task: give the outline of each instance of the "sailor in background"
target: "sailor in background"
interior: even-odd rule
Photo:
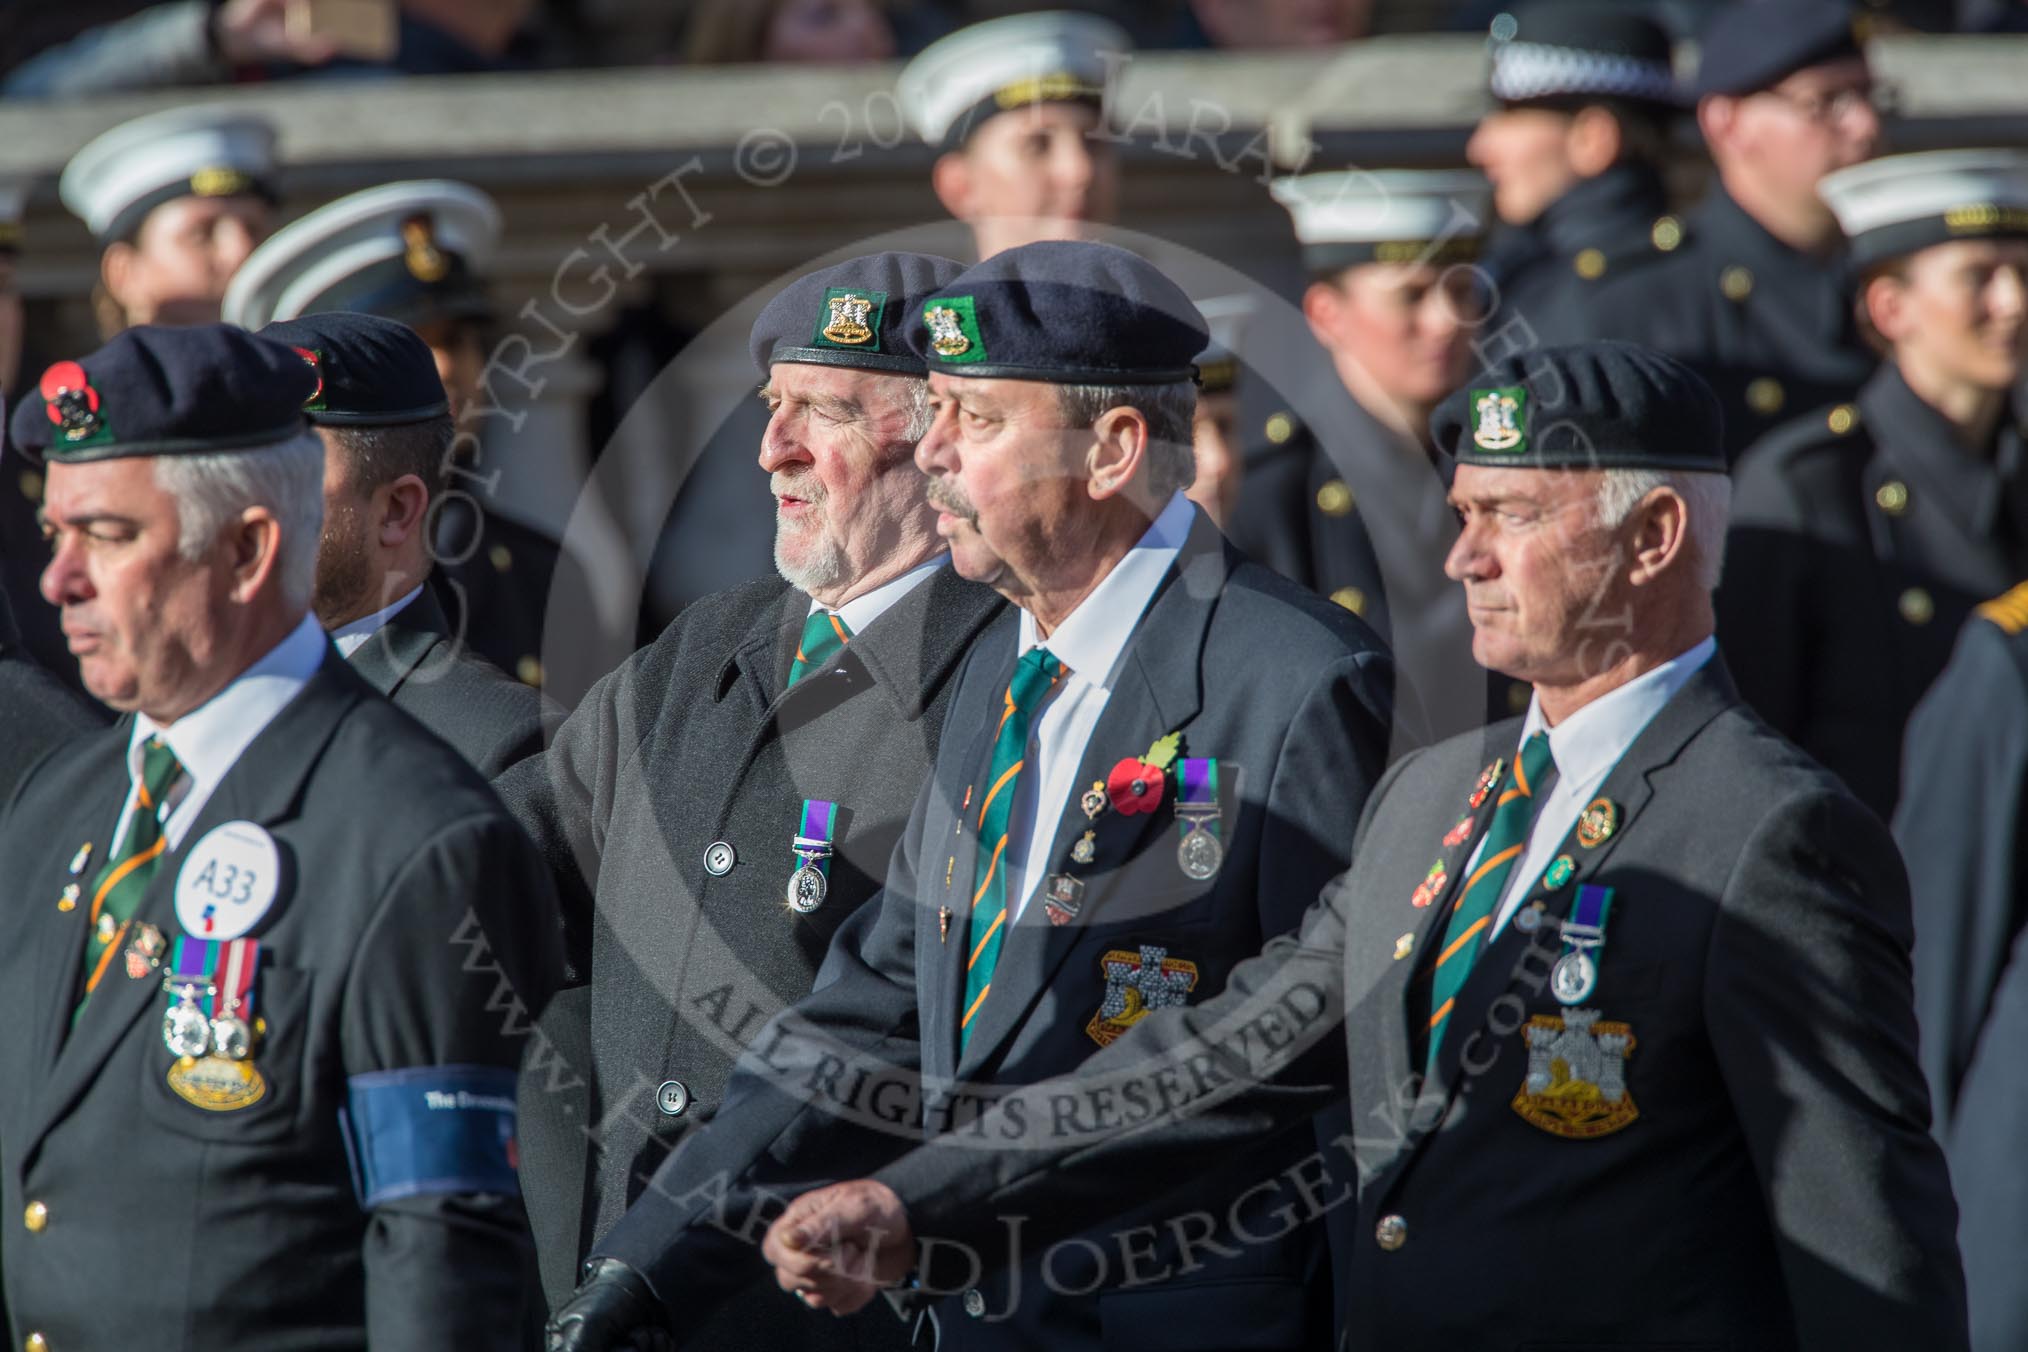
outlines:
[[[933,43],[908,63],[895,89],[910,128],[939,154],[932,172],[932,188],[947,211],[971,230],[979,259],[1035,240],[1084,238],[1116,218],[1118,167],[1114,143],[1104,135],[1108,86],[1132,41],[1119,27],[1097,16],[1066,11],[1012,15],[965,27]]]
[[[483,272],[503,230],[499,209],[487,193],[447,179],[389,183],[336,200],[289,224],[253,254],[225,298],[225,319],[248,328],[326,311],[354,311],[396,320],[417,331],[430,347],[456,420],[479,399],[493,317]],[[462,456],[452,465],[450,489],[436,518],[433,542],[436,586],[451,625],[491,662],[531,686],[542,685],[541,648],[544,617],[561,552],[557,541],[499,509],[494,466]]]
[[[58,186],[63,205],[86,224],[101,249],[99,284],[95,296],[101,329],[108,336],[129,325],[217,322],[229,282],[270,231],[275,204],[275,129],[258,116],[219,106],[168,109],[119,125],[86,145],[66,165]]]
[[[1752,449],[1739,467],[1729,583],[1720,593],[1719,621],[1744,695],[1770,722],[1843,778],[1883,819],[1895,809],[1902,727],[1950,656],[1958,631],[1975,606],[2028,575],[2028,415],[2021,378],[2028,359],[2028,153],[2015,150],[1929,151],[1874,161],[1826,177],[1821,190],[1851,241],[1865,328],[1888,358],[1854,399],[1809,411]]]
[[[1226,531],[1241,550],[1366,619],[1387,638],[1438,736],[1481,724],[1490,711],[1505,717],[1508,683],[1473,664],[1463,597],[1441,572],[1457,524],[1425,437],[1430,411],[1467,377],[1483,305],[1482,277],[1476,267],[1491,211],[1488,183],[1477,171],[1386,170],[1322,173],[1280,180],[1272,191],[1291,214],[1311,281],[1302,296],[1302,312],[1329,362],[1313,373],[1273,373],[1279,381],[1305,380],[1304,402],[1330,412],[1321,426],[1308,425],[1286,409],[1269,416],[1246,458],[1245,487]]]
[[[1196,302],[1210,333],[1210,342],[1197,359],[1199,393],[1192,427],[1196,476],[1186,493],[1222,530],[1230,528],[1243,487],[1244,459],[1239,425],[1240,403],[1236,389],[1240,370],[1239,352],[1246,322],[1254,309],[1253,297],[1232,294]]]

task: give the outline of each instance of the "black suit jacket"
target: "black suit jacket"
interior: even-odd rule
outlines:
[[[500,792],[546,852],[561,882],[578,989],[564,992],[544,1026],[549,1038],[523,1080],[524,1179],[552,1300],[568,1295],[584,1248],[625,1212],[674,1143],[720,1108],[735,1057],[771,1014],[807,993],[834,933],[874,891],[939,745],[959,665],[1001,600],[944,567],[925,579],[851,640],[824,670],[787,685],[810,598],[773,576],[699,602],[588,695],[545,753],[499,780]],[[903,1330],[889,1313],[856,1322],[814,1316],[768,1289],[728,1310],[714,1344],[721,1347],[898,1343]],[[810,915],[785,905],[786,886],[798,863],[791,847],[806,799],[839,804],[827,899]],[[714,841],[729,846],[730,868],[715,876],[704,864]],[[681,1086],[681,1102],[657,1095],[664,1083]]]
[[[460,753],[483,777],[492,778],[519,761],[540,751],[544,732],[544,702],[538,690],[506,675],[455,635],[437,597],[426,585],[415,599],[351,654],[354,670],[384,696]]]
[[[517,1347],[524,1334],[526,1223],[514,1196],[423,1192],[362,1211],[341,1122],[353,1076],[407,1068],[515,1066],[526,1018],[553,982],[539,924],[554,904],[545,873],[525,838],[476,774],[373,694],[332,651],[305,689],[256,737],[215,788],[178,848],[164,857],[134,916],[174,940],[177,869],[194,844],[223,822],[255,821],[274,837],[285,865],[276,903],[253,932],[263,945],[254,996],[267,1029],[253,1059],[268,1084],[264,1098],[230,1112],[201,1109],[168,1089],[160,972],[110,970],[67,1037],[89,910],[56,906],[79,844],[94,841],[101,861],[128,789],[126,720],[45,761],[11,801],[0,834],[0,870],[16,902],[12,941],[0,953],[0,1019],[14,1032],[0,1047],[0,1197],[13,1218],[33,1199],[47,1205],[46,1230],[12,1229],[0,1254],[14,1343],[41,1332],[50,1346],[197,1349]]]
[[[1187,963],[1195,1001],[1217,992],[1236,959],[1270,935],[1283,932],[1350,854],[1349,822],[1386,761],[1394,671],[1363,622],[1241,559],[1200,514],[1176,565],[1136,626],[1074,782],[1088,786],[1168,732],[1181,731],[1184,756],[1218,758],[1226,861],[1214,879],[1196,884],[1178,868],[1179,824],[1170,809],[1087,820],[1074,797],[1050,829],[1057,871],[1083,880],[1081,908],[1067,923],[1053,923],[1038,893],[1008,930],[990,990],[963,1054],[958,1041],[977,841],[965,824],[976,811],[1018,644],[1017,616],[1007,613],[971,654],[935,768],[888,868],[885,889],[841,929],[813,992],[756,1037],[717,1120],[678,1151],[595,1252],[621,1257],[645,1273],[686,1336],[697,1332],[696,1315],[757,1266],[753,1244],[726,1232],[754,1219],[759,1190],[792,1190],[864,1169],[947,1127],[964,1128],[993,1093],[1069,1071],[1099,1049],[1095,1027],[1109,992],[1109,964]],[[1241,1190],[1294,1164],[1306,1148],[1281,1143],[1197,1163],[1144,1192],[1148,1255],[1136,1273],[1180,1275],[1143,1283],[1084,1247],[1057,1252],[1046,1284],[1039,1259],[1012,1272],[983,1275],[935,1309],[945,1348],[1128,1346],[1154,1329],[1174,1348],[1311,1348],[1329,1343],[1328,1282],[1322,1278],[1320,1226],[1260,1224],[1266,1243],[1233,1243],[1231,1209],[1254,1221],[1301,1202],[1271,1190],[1237,1204]],[[1229,1255],[1188,1259],[1167,1219],[1206,1210]],[[1087,828],[1094,832],[1094,861],[1080,866],[1071,853]]]
[[[881,1175],[901,1196],[917,1233],[972,1243],[992,1262],[1005,1248],[1000,1216],[1029,1215],[1032,1242],[1084,1223],[1216,1153],[1286,1128],[1349,1090],[1351,1129],[1333,1148],[1356,1166],[1351,1251],[1334,1255],[1349,1276],[1348,1349],[1754,1349],[1963,1348],[1965,1319],[1950,1183],[1928,1128],[1910,992],[1908,891],[1891,839],[1849,794],[1742,705],[1715,657],[1651,721],[1602,784],[1618,825],[1601,843],[1564,840],[1576,873],[1562,888],[1533,887],[1547,911],[1533,937],[1511,924],[1476,958],[1427,1081],[1415,1049],[1428,1007],[1420,979],[1494,805],[1468,806],[1482,766],[1515,753],[1516,721],[1406,758],[1381,786],[1362,821],[1352,869],[1288,936],[1239,966],[1221,998],[1157,1013],[1073,1078],[1035,1087],[979,1126],[1005,1149],[922,1148]],[[1591,1010],[1628,1028],[1623,1084],[1635,1117],[1590,1138],[1547,1132],[1516,1109],[1531,1064],[1530,1025],[1565,1018],[1547,978],[1562,949],[1559,924],[1586,883],[1616,891]],[[1046,1105],[1105,1087],[1121,1101],[1162,1091],[1173,1114],[1123,1132],[1064,1126]],[[1175,1071],[1205,1057],[1226,1073],[1207,1089]],[[1415,899],[1435,860],[1448,876],[1429,905]],[[1344,1056],[1325,1054],[1342,1024]]]

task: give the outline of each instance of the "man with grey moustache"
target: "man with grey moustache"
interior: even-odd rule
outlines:
[[[689,1126],[715,1112],[735,1057],[776,1009],[808,992],[834,932],[882,882],[891,849],[933,760],[960,660],[1002,602],[952,573],[911,456],[929,421],[923,364],[900,339],[900,326],[961,267],[930,255],[887,253],[844,262],[792,282],[760,313],[749,343],[771,416],[758,455],[776,503],[775,576],[702,599],[590,692],[544,753],[506,772],[495,786],[545,851],[559,880],[573,988],[554,1001],[523,1079],[522,1178],[550,1299],[569,1293],[584,1249],[618,1218]],[[715,1345],[724,1348],[900,1346],[904,1328],[881,1312],[845,1324],[812,1315],[770,1291],[728,1304]]]

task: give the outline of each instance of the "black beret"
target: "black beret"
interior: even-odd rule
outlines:
[[[342,426],[378,426],[415,423],[446,414],[450,406],[431,350],[413,330],[395,321],[364,313],[330,312],[274,322],[260,330],[260,336],[289,345],[314,369],[320,383],[304,406],[312,424]]]
[[[1606,99],[1671,107],[1677,102],[1672,61],[1673,47],[1667,30],[1648,13],[1595,0],[1541,0],[1496,23],[1491,51],[1490,93],[1505,106],[1577,106]]]
[[[964,271],[964,264],[935,255],[886,251],[846,261],[796,279],[771,300],[756,319],[748,342],[752,359],[764,376],[775,362],[833,365],[915,375],[924,375],[924,364],[905,338],[925,299],[940,292]]]
[[[1713,18],[1703,34],[1695,88],[1697,98],[1713,94],[1739,96],[1767,90],[1800,69],[1862,54],[1853,9],[1838,0],[1737,0]]]
[[[1688,367],[1665,354],[1627,342],[1599,341],[1528,352],[1499,362],[1466,387],[1453,392],[1435,409],[1430,426],[1434,447],[1450,465],[1560,469],[1627,468],[1727,473],[1721,406],[1708,383]]]
[[[1196,377],[1193,359],[1207,347],[1208,329],[1196,307],[1174,282],[1139,256],[1112,245],[1078,241],[1042,241],[1001,252],[968,269],[921,307],[922,322],[911,328],[908,339],[932,372],[965,377],[1027,379],[1057,383],[1133,385],[1183,382]]]
[[[10,425],[17,446],[31,458],[78,462],[127,457],[251,449],[280,443],[306,431],[303,406],[317,388],[316,374],[287,346],[226,324],[183,327],[143,326],[127,329],[81,360],[57,362],[42,373],[35,392],[21,401]]]

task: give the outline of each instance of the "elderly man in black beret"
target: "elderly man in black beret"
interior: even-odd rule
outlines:
[[[543,929],[556,904],[537,855],[478,775],[373,692],[340,658],[310,611],[322,506],[323,449],[302,416],[317,378],[289,347],[225,326],[130,329],[92,355],[48,367],[11,423],[16,443],[47,461],[45,598],[57,605],[88,690],[127,716],[39,765],[0,820],[0,872],[16,902],[14,940],[0,955],[0,1018],[14,1033],[0,1049],[0,1197],[24,1225],[4,1243],[5,1301],[26,1347],[516,1346],[526,1323],[519,1271],[529,1247],[515,1173],[513,1088],[521,1041],[498,1011],[518,999],[539,1008],[551,983]]]
[[[776,574],[701,600],[590,692],[547,751],[498,780],[500,792],[549,856],[561,886],[575,987],[560,994],[523,1086],[523,1176],[548,1290],[559,1304],[572,1291],[583,1252],[622,1216],[671,1149],[722,1107],[734,1060],[772,1012],[808,993],[833,936],[876,890],[941,740],[965,652],[1003,603],[989,590],[953,574],[912,456],[928,421],[924,365],[902,338],[923,303],[958,275],[960,264],[926,254],[888,253],[849,260],[796,279],[767,304],[751,331],[751,352],[770,414],[751,491],[773,493]],[[900,1347],[907,1329],[885,1310],[852,1327],[813,1317],[766,1286],[726,1305],[713,1336],[717,1347]]]
[[[1291,927],[1306,902],[1349,859],[1349,825],[1384,767],[1392,726],[1393,665],[1365,623],[1239,556],[1183,494],[1192,476],[1193,364],[1207,337],[1195,308],[1165,276],[1123,249],[1081,242],[1038,242],[995,254],[920,303],[909,339],[928,367],[935,419],[916,453],[958,574],[988,583],[1015,605],[976,642],[953,698],[945,739],[877,896],[839,933],[816,990],[762,1031],[713,1121],[670,1160],[620,1223],[594,1247],[589,1280],[552,1326],[552,1348],[622,1348],[641,1329],[700,1345],[701,1320],[731,1284],[763,1271],[755,1245],[775,1195],[870,1168],[977,1116],[999,1092],[1073,1069],[1157,1007],[1204,1001],[1221,988],[1236,957]],[[1145,1243],[1104,1245],[1098,1237],[973,1278],[928,1309],[946,1348],[1121,1347],[1157,1329],[1183,1347],[1304,1349],[1329,1338],[1329,1294],[1314,1196],[1278,1174],[1304,1165],[1308,1135],[1227,1153],[1142,1192]]]
[[[1694,89],[1697,122],[1713,162],[1716,178],[1704,200],[1684,215],[1679,243],[1666,257],[1642,268],[1608,273],[1583,298],[1588,335],[1638,341],[1683,359],[1707,378],[1723,402],[1728,450],[1741,451],[1782,420],[1852,395],[1876,363],[1857,331],[1837,222],[1815,189],[1825,175],[1872,157],[1881,141],[1883,96],[1864,54],[1857,17],[1845,0],[1733,0],[1705,28]]]
[[[288,345],[313,367],[319,383],[304,409],[325,449],[324,518],[312,608],[342,653],[369,683],[491,777],[542,748],[543,697],[481,657],[452,623],[432,587],[433,557],[427,534],[433,505],[448,491],[454,423],[431,350],[407,325],[373,315],[334,311],[270,323],[260,335]]]
[[[1950,1180],[1930,1136],[1910,999],[1908,888],[1891,839],[1840,783],[1768,729],[1736,695],[1711,636],[1728,495],[1715,396],[1680,363],[1629,345],[1596,343],[1500,366],[1439,408],[1433,431],[1456,467],[1450,497],[1463,522],[1445,570],[1466,589],[1479,661],[1533,683],[1527,715],[1404,759],[1360,822],[1353,867],[1286,937],[1239,967],[1219,999],[1152,1014],[1124,1046],[1003,1103],[976,1128],[993,1149],[924,1148],[875,1177],[800,1198],[764,1242],[784,1286],[848,1310],[908,1264],[915,1234],[971,1246],[975,1262],[1002,1259],[1011,1215],[1029,1245],[1116,1211],[1149,1189],[1350,1093],[1357,1186],[1342,1198],[1354,1244],[1333,1258],[1350,1276],[1342,1348],[1544,1347],[1964,1348],[1965,1317]],[[1050,1111],[1100,1095],[1171,1110],[1124,1133]],[[1227,1073],[1207,1086],[1187,1071],[1208,1061]],[[1323,1041],[1343,1025],[1342,1056]]]

